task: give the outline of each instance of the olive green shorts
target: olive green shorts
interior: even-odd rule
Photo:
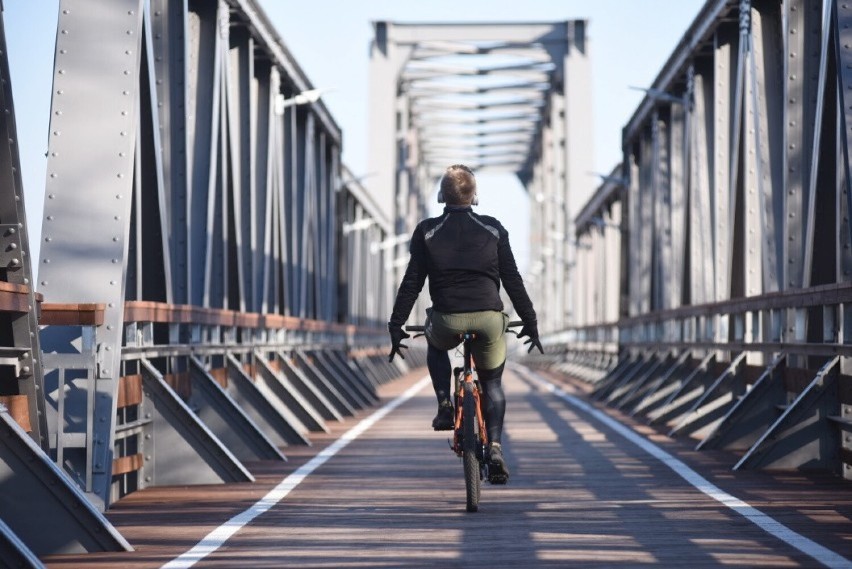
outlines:
[[[505,333],[509,319],[508,315],[497,310],[462,313],[441,313],[428,308],[425,325],[425,336],[430,345],[441,350],[450,350],[462,343],[461,335],[465,332],[474,332],[476,336],[472,343],[472,351],[475,367],[484,370],[492,370],[503,364],[506,359],[506,344]]]

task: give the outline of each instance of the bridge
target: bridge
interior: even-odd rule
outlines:
[[[342,162],[344,132],[256,1],[61,0],[57,25],[42,234],[28,232],[4,20],[0,18],[0,475],[0,565],[12,567],[365,566],[613,566],[619,564],[852,567],[852,278],[852,158],[852,5],[844,0],[706,0],[621,132],[622,160],[589,188],[590,57],[586,20],[507,24],[375,22],[370,55],[370,178],[359,177]],[[425,372],[425,343],[412,339],[406,359],[389,362],[386,322],[407,257],[407,237],[432,206],[436,179],[451,162],[516,176],[529,196],[531,264],[525,279],[539,315],[544,354],[513,350],[505,379],[509,400],[505,449],[513,478],[507,487],[485,486],[479,514],[464,513],[462,476],[441,435],[426,429],[435,405]],[[429,302],[424,295],[413,313],[413,324]]]

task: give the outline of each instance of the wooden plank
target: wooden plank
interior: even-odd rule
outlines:
[[[163,377],[166,382],[182,399],[187,400],[191,397],[192,389],[191,379],[189,372],[178,372],[180,373],[166,374]]]
[[[142,381],[142,376],[136,373],[135,375],[123,376],[119,378],[119,383],[117,404],[117,408],[121,409],[126,407],[140,404],[143,400]]]
[[[215,368],[208,371],[208,372],[214,379],[223,389],[227,389],[228,385],[228,368]]]
[[[0,397],[0,403],[6,406],[10,415],[25,432],[32,432],[32,428],[30,420],[28,400],[26,395],[6,395]]]
[[[133,455],[117,458],[113,460],[112,475],[114,476],[118,476],[139,470],[144,465],[144,458],[141,452]]]

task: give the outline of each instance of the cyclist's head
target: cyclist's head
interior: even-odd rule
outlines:
[[[456,164],[448,167],[441,181],[440,190],[444,202],[450,205],[468,205],[475,204],[476,192],[476,181],[473,172],[469,167],[460,164]]]

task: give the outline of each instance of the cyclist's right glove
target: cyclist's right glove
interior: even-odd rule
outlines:
[[[542,354],[544,353],[543,348],[540,342],[537,327],[537,320],[533,320],[525,323],[518,334],[518,338],[526,336],[529,338],[524,342],[524,345],[529,344],[528,354],[532,352],[533,348],[537,348]]]
[[[404,361],[405,358],[402,351],[402,347],[407,349],[408,345],[402,344],[402,340],[410,337],[410,335],[403,330],[401,326],[396,326],[388,322],[388,328],[391,339],[392,347],[389,356],[389,362],[393,361],[394,356],[398,354]]]

